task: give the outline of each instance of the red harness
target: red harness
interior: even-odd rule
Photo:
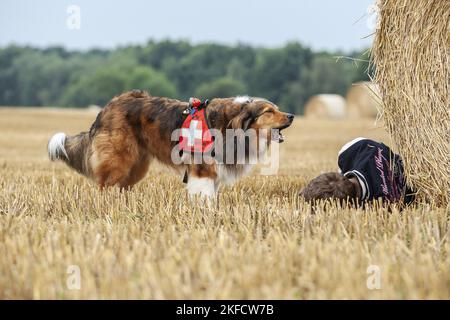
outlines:
[[[179,140],[179,149],[188,152],[197,152],[201,153],[208,152],[213,148],[213,140],[206,121],[205,110],[208,103],[208,99],[202,103],[199,99],[191,98],[189,102],[189,114],[183,123]]]

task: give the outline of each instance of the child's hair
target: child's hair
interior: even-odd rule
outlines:
[[[342,204],[348,201],[352,201],[357,202],[357,193],[356,186],[346,177],[338,173],[331,172],[329,173],[325,173],[313,179],[305,188],[300,191],[299,195],[305,198],[305,200],[312,203],[318,200],[333,199],[340,200],[341,204]]]

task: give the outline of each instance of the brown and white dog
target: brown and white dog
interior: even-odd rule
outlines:
[[[220,183],[230,183],[247,173],[252,166],[251,164],[221,164],[217,163],[183,164],[175,164],[172,158],[172,151],[178,142],[172,140],[172,133],[181,127],[185,118],[185,111],[190,106],[187,102],[161,97],[154,97],[143,91],[135,90],[114,97],[98,115],[90,130],[74,136],[58,133],[51,138],[48,145],[48,152],[51,160],[61,160],[80,173],[94,180],[101,188],[116,185],[127,190],[146,176],[151,160],[155,158],[161,162],[187,175],[187,186],[190,194],[215,195]],[[280,111],[276,105],[264,99],[254,99],[246,97],[212,99],[206,108],[205,113],[210,129],[216,129],[225,134],[225,129],[240,129],[244,131],[252,129],[257,132],[263,129],[283,129],[291,125],[294,116]],[[272,141],[282,142],[285,138],[280,134],[276,138],[272,137],[266,140],[268,144]],[[246,146],[247,151],[253,146]],[[224,147],[228,141],[223,142]]]

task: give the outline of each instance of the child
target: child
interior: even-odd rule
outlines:
[[[364,138],[358,138],[349,142],[342,147],[338,156],[338,165],[341,173],[326,173],[319,176],[312,180],[304,189],[300,191],[300,195],[304,197],[306,201],[312,202],[315,200],[333,198],[342,201],[353,201],[359,204],[368,201],[375,200],[380,198],[387,202],[398,202],[402,201],[407,204],[411,203],[414,197],[412,192],[406,185],[402,161],[399,155],[394,154],[386,145]]]

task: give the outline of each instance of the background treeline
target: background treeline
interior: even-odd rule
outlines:
[[[222,97],[246,94],[268,98],[278,104],[285,110],[299,114],[303,113],[303,105],[310,96],[319,93],[336,93],[344,95],[352,83],[367,79],[367,52],[314,52],[309,48],[294,42],[279,48],[261,48],[244,45],[230,46],[214,44],[204,44],[194,45],[184,41],[166,41],[156,42],[150,41],[146,45],[121,47],[113,50],[68,51],[60,47],[41,49],[29,47],[10,46],[0,49],[0,105],[15,106],[42,106],[85,107],[92,104],[103,105],[115,95],[129,89],[137,88],[147,90],[153,95],[168,96],[185,100],[192,96],[203,98]],[[356,59],[337,59],[336,56],[345,56]]]

